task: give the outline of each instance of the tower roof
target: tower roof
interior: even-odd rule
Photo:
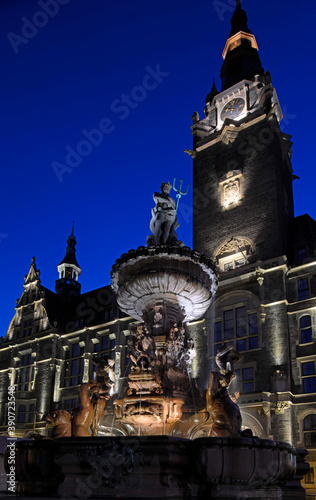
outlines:
[[[248,27],[247,22],[248,20],[246,12],[241,8],[241,2],[242,1],[238,0],[236,2],[236,8],[233,14],[231,21],[231,29],[229,37],[230,36],[231,37],[241,31],[251,34],[252,33],[250,29]]]
[[[75,248],[77,243],[76,239],[74,235],[74,223],[73,221],[72,229],[71,233],[67,240],[67,244],[68,244],[66,251],[65,257],[64,258],[59,265],[64,264],[72,264],[76,266],[80,269],[80,267],[75,256],[76,248]]]
[[[248,21],[246,12],[241,7],[240,0],[236,0],[236,7],[231,20],[231,31],[223,52],[223,58],[224,60],[221,71],[222,86],[221,91],[225,90],[245,79],[249,80],[253,79],[255,75],[263,75],[264,73],[258,52],[258,46],[255,38],[248,26]]]

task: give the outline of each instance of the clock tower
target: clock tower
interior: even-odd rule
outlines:
[[[214,258],[222,271],[229,266],[237,267],[252,261],[269,259],[285,254],[290,222],[294,215],[292,186],[291,145],[290,136],[282,132],[279,126],[282,114],[277,95],[272,83],[270,74],[262,66],[255,37],[249,28],[246,13],[237,0],[236,9],[231,20],[231,30],[223,51],[223,64],[221,70],[221,92],[217,91],[215,83],[206,98],[204,113],[205,117],[201,119],[196,111],[192,118],[193,149],[190,153],[193,158],[194,198],[193,223],[194,248]],[[233,259],[225,258],[235,254]]]
[[[201,323],[204,333],[195,337],[204,341],[203,346],[196,342],[197,349],[205,349],[206,338],[209,362],[199,367],[199,379],[207,381],[208,365],[215,366],[215,357],[220,346],[231,346],[242,354],[243,362],[236,370],[235,388],[233,392],[241,409],[244,427],[252,430],[255,435],[310,447],[308,439],[304,437],[313,418],[310,413],[315,406],[316,386],[316,356],[315,352],[316,309],[315,305],[316,289],[316,222],[307,215],[295,218],[292,185],[294,177],[291,164],[292,145],[291,137],[280,130],[282,111],[269,72],[264,69],[259,56],[257,41],[248,26],[247,16],[238,0],[231,21],[231,30],[223,51],[223,62],[220,74],[221,84],[220,92],[214,83],[206,98],[203,119],[196,111],[192,118],[193,149],[187,152],[193,157],[193,240],[194,248],[212,258],[218,267],[219,284],[214,303]]]

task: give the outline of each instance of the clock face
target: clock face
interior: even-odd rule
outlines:
[[[244,110],[245,106],[245,100],[241,98],[235,98],[227,103],[222,110],[221,115],[221,120],[224,121],[226,117],[227,118],[233,119],[240,115],[243,110]]]

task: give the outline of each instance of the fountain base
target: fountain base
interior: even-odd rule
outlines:
[[[113,498],[128,499],[142,499],[205,500],[211,498],[227,500],[268,498],[278,500],[305,499],[305,491],[300,485],[300,480],[310,469],[305,460],[307,450],[295,449],[288,444],[254,438],[199,438],[193,441],[166,436],[128,436],[123,437],[103,437],[61,438],[57,440],[25,440],[16,443],[16,469],[17,491],[20,495],[45,498],[49,495],[56,497],[103,499]]]

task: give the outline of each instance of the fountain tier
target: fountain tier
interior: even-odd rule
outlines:
[[[185,322],[197,320],[207,311],[217,287],[216,271],[213,262],[205,256],[186,247],[154,246],[150,247],[140,247],[121,256],[115,263],[111,271],[112,287],[117,294],[117,301],[122,311],[140,321],[144,321],[153,328],[153,333],[157,335],[166,332],[174,322]]]

